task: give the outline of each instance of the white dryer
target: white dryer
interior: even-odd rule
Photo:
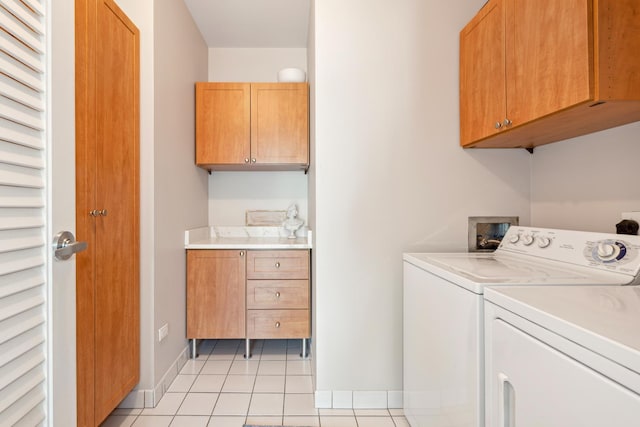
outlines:
[[[622,287],[522,287],[487,289],[485,293],[486,413],[487,425],[505,427],[564,427],[569,426],[592,427],[628,427],[640,425],[640,286]]]
[[[640,237],[609,234],[511,226],[495,253],[404,253],[403,338],[403,385],[405,414],[412,427],[481,427],[485,425],[484,382],[484,310],[483,295],[485,287],[540,286],[615,286],[637,284],[640,280]]]

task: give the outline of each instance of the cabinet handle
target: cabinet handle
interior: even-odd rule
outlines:
[[[95,209],[90,211],[89,210],[89,215],[95,217],[100,215],[100,211]]]
[[[102,216],[107,216],[108,212],[107,209],[101,209],[103,210],[99,211],[99,214]]]
[[[245,254],[245,252],[244,251],[240,251],[239,255],[241,256],[239,257],[243,257]]]
[[[275,294],[277,299],[279,299],[281,295],[280,292],[276,292],[276,294]]]
[[[503,126],[508,127],[510,127],[512,123],[508,118],[505,118],[503,122]]]
[[[502,127],[502,123],[500,122],[496,122],[495,125],[495,129],[500,129]]]
[[[280,263],[278,262],[276,262],[275,265],[276,268],[280,268]]]
[[[280,328],[280,322],[276,322],[275,325],[276,328]]]
[[[245,163],[249,163],[249,158],[245,158],[244,161]]]
[[[252,158],[251,161],[252,163],[256,163],[256,158]]]

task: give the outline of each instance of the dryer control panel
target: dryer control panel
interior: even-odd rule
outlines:
[[[611,271],[639,277],[640,269],[640,236],[624,235],[601,233],[539,228],[519,226],[511,226],[507,232],[497,251],[514,253],[582,266],[590,267],[605,271]]]

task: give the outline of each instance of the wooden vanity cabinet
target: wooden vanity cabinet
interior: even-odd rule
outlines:
[[[245,297],[246,275],[246,251],[234,250],[187,250],[187,338],[192,339],[219,338],[245,338],[245,321],[246,301]]]
[[[460,137],[462,147],[532,147],[640,120],[640,55],[640,38],[629,36],[640,32],[640,0],[543,0],[534,2],[522,0],[490,0],[460,33]]]
[[[198,82],[196,86],[196,165],[211,170],[306,170],[309,163],[309,132],[308,83],[232,83]]]
[[[306,339],[311,336],[310,317],[310,250],[199,250],[187,250],[187,338],[192,340],[193,348],[192,354],[195,354],[195,339],[237,339],[242,338],[247,339],[247,355],[250,339],[303,339],[303,355],[306,354]]]

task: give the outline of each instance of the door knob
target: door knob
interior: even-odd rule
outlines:
[[[54,255],[57,260],[67,260],[74,254],[86,250],[88,246],[86,242],[77,242],[73,233],[66,231],[62,231],[54,236],[53,243]]]

